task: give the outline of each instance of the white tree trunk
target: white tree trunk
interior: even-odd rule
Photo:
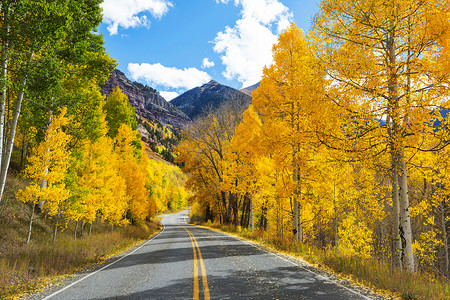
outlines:
[[[34,217],[35,208],[36,204],[33,202],[31,215],[29,225],[28,233],[26,243],[28,244],[30,242],[32,229],[32,225]]]
[[[394,267],[401,269],[402,267],[402,247],[400,235],[399,230],[399,198],[398,181],[398,177],[396,173],[392,179],[392,195],[393,209],[392,213],[393,231],[393,249],[394,247],[393,257]]]
[[[448,277],[449,275],[449,264],[450,266],[449,257],[449,249],[447,233],[446,226],[445,210],[445,206],[443,201],[441,201],[440,204],[441,227],[442,231],[442,236],[444,245],[444,256],[445,262],[444,266],[445,270],[444,271],[444,275]]]
[[[250,215],[251,231],[253,235],[254,232],[254,212],[253,201],[254,200],[250,199]]]
[[[292,223],[293,239],[294,241],[298,241],[298,207],[297,196],[294,188],[293,196],[292,209]],[[296,180],[296,173],[297,171],[295,167],[294,166],[293,175],[293,184],[295,184]]]
[[[391,149],[392,163],[391,186],[392,184],[392,201],[393,207],[392,211],[393,241],[393,262],[395,267],[401,269],[402,267],[402,247],[399,229],[399,223],[400,219],[399,210],[400,210],[399,205],[399,199],[398,178],[399,170],[398,163],[398,159],[395,158],[395,154],[392,153],[394,149]]]
[[[27,79],[26,75],[22,81],[20,90],[17,96],[12,123],[9,132],[9,136],[6,144],[6,148],[4,150],[4,156],[3,153],[1,159],[2,161],[1,165],[0,180],[0,200],[3,196],[4,190],[5,189],[6,179],[12,153],[17,126],[22,104]],[[28,56],[27,68],[28,68],[32,60],[34,52],[31,50]]]
[[[301,216],[301,205],[299,201],[299,181],[298,168],[295,164],[295,162],[294,161],[293,176],[294,191],[293,194],[293,222],[292,220],[293,228],[293,237],[294,241],[298,241],[302,242],[302,237]]]
[[[402,241],[403,251],[403,266],[406,270],[410,272],[414,272],[415,270],[414,258],[412,246],[412,231],[410,218],[408,189],[406,167],[404,153],[401,153],[400,160],[400,178],[399,182],[400,198],[400,233]]]
[[[334,184],[333,197],[334,215],[334,238],[335,248],[337,249],[339,244],[338,229],[338,219],[337,212],[336,193],[336,179],[334,179]]]
[[[6,8],[6,11],[4,13],[4,32],[6,36],[2,43],[1,66],[1,78],[0,78],[2,86],[1,88],[0,119],[0,170],[2,169],[3,161],[2,157],[3,157],[4,142],[5,120],[6,106],[7,96],[6,98],[7,92],[7,87],[8,75],[7,71],[8,65],[8,48],[9,44],[8,37],[9,30],[8,17],[9,8]],[[2,201],[2,197],[3,193],[0,193],[0,202]]]

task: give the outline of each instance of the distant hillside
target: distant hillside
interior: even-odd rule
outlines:
[[[126,77],[124,73],[116,69],[110,76],[108,80],[104,85],[100,85],[103,93],[109,95],[117,85],[128,97],[131,105],[135,108],[138,115],[150,121],[155,121],[163,125],[168,125],[171,127],[178,129],[183,127],[191,121],[186,115],[172,104],[159,95],[155,89],[136,82],[132,82]]]
[[[257,83],[251,86],[243,88],[238,91],[240,91],[250,96],[251,96],[252,92],[257,89],[260,85],[260,82]]]
[[[174,161],[173,151],[175,146],[179,140],[179,130],[190,123],[191,119],[187,116],[179,109],[167,101],[153,88],[137,82],[132,82],[120,71],[116,69],[110,76],[108,80],[104,85],[100,85],[103,94],[109,95],[117,85],[128,97],[130,103],[136,110],[138,125],[138,129],[144,142],[154,153],[151,157],[159,156],[170,162]]]
[[[170,102],[180,109],[188,116],[192,119],[194,119],[200,115],[209,108],[218,108],[223,103],[229,101],[240,101],[250,103],[252,98],[248,95],[228,86],[222,85],[215,81],[211,81],[204,85],[190,90],[175,98]]]

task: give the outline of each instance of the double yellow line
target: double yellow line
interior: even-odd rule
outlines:
[[[199,285],[198,272],[197,251],[198,253],[198,260],[200,263],[201,274],[202,280],[204,300],[210,300],[210,296],[209,289],[207,281],[206,271],[200,249],[194,236],[191,231],[187,228],[181,225],[177,224],[179,226],[183,228],[189,235],[192,244],[193,252],[194,275],[194,279],[193,300],[199,300]]]

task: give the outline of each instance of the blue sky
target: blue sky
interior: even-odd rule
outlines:
[[[118,69],[124,72],[128,78],[154,87],[168,100],[190,89],[203,84],[213,79],[221,83],[238,89],[259,82],[264,65],[271,64],[271,45],[275,42],[280,32],[293,21],[306,32],[310,27],[313,17],[318,11],[319,0],[104,0],[103,5],[103,22],[98,29],[104,36],[106,49],[119,63]]]

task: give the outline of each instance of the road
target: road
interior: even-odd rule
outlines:
[[[383,299],[337,279],[333,279],[322,271],[318,270],[295,259],[279,255],[262,249],[255,244],[221,233],[200,227],[186,224],[189,212],[183,211],[179,213],[164,216],[162,221],[163,229],[159,234],[146,242],[130,250],[116,260],[99,268],[94,272],[71,278],[27,299],[201,299],[378,299]]]

